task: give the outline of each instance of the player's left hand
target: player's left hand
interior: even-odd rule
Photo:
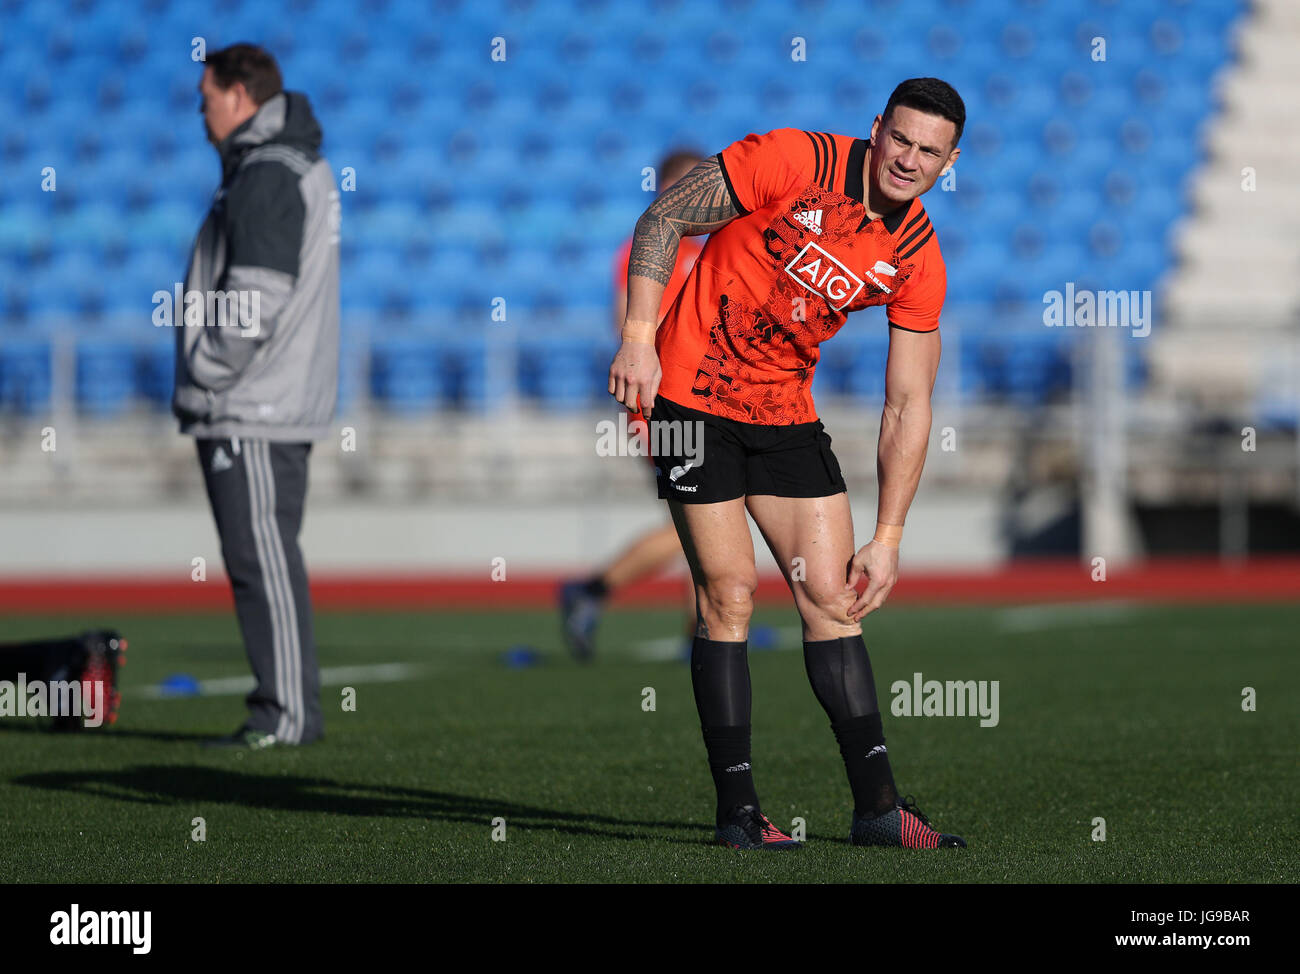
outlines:
[[[865,577],[869,583],[848,611],[849,618],[858,622],[866,615],[882,606],[888,597],[898,578],[898,548],[872,541],[860,549],[849,564],[848,589],[855,590],[860,580]]]

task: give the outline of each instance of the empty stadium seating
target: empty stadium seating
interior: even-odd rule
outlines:
[[[335,172],[351,167],[357,188],[344,194],[342,398],[412,415],[448,408],[483,410],[508,386],[543,409],[575,409],[606,401],[604,374],[614,342],[609,320],[610,260],[649,199],[641,171],[677,144],[712,152],[748,133],[785,125],[864,134],[896,81],[921,74],[943,76],[961,90],[970,113],[954,192],[937,188],[925,199],[948,262],[952,326],[962,331],[945,363],[961,396],[1033,405],[1064,394],[1072,378],[1070,335],[1041,325],[1042,294],[1071,280],[1104,288],[1153,289],[1172,261],[1167,228],[1186,209],[1185,182],[1202,157],[1202,126],[1213,110],[1212,77],[1231,58],[1231,26],[1245,4],[1137,0],[1087,3],[981,0],[762,3],[755,0],[491,0],[423,3],[292,0],[282,7],[253,0],[151,0],[135,5],[78,0],[68,3],[0,4],[0,148],[8,177],[0,187],[0,410],[33,416],[50,408],[52,344],[61,329],[75,336],[75,405],[89,415],[116,416],[138,404],[167,408],[173,334],[150,323],[151,295],[183,278],[187,250],[220,176],[216,156],[203,140],[191,41],[202,36],[209,47],[253,39],[278,54],[288,86],[312,97]],[[887,334],[883,312],[859,314],[825,349],[819,393],[879,399]],[[509,355],[491,309],[506,300]],[[1094,38],[1106,39],[1106,61],[1093,61]],[[803,38],[807,60],[791,60],[792,42]],[[489,56],[496,37],[505,39],[505,61]],[[42,190],[48,166],[57,188]]]

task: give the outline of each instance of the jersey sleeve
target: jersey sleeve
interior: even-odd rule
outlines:
[[[896,297],[887,307],[887,318],[890,326],[914,332],[931,332],[937,330],[946,294],[946,269],[937,246],[925,248],[923,257]]]
[[[752,134],[722,150],[717,157],[733,200],[742,216],[787,195],[806,179],[813,161],[813,142],[809,133],[796,129],[777,129],[762,135]]]

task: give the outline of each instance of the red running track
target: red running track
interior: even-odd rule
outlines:
[[[990,571],[905,571],[891,598],[891,603],[968,604],[1005,604],[1052,601],[1119,600],[1166,602],[1241,602],[1286,601],[1300,599],[1300,558],[1255,558],[1235,564],[1207,558],[1163,559],[1109,572],[1105,581],[1094,581],[1090,566],[1067,560],[1021,560]],[[558,575],[511,575],[507,581],[492,582],[485,573],[480,579],[458,574],[316,576],[311,587],[316,608],[336,610],[454,608],[540,608],[554,605]],[[220,575],[203,582],[147,577],[91,577],[0,578],[0,613],[55,613],[88,611],[161,612],[230,609],[233,604],[226,579]],[[682,595],[682,580],[666,579],[637,585],[614,598],[616,605],[674,604]],[[763,577],[755,599],[764,603],[784,603],[791,597],[779,576]]]

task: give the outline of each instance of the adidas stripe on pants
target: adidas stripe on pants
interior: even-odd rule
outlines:
[[[305,500],[310,443],[285,443],[238,438],[197,440],[198,454],[219,536],[226,570],[232,585],[240,629],[256,683],[246,702],[251,712],[246,727],[272,733],[285,742],[306,743],[321,736],[320,683],[306,570],[298,542]]]

